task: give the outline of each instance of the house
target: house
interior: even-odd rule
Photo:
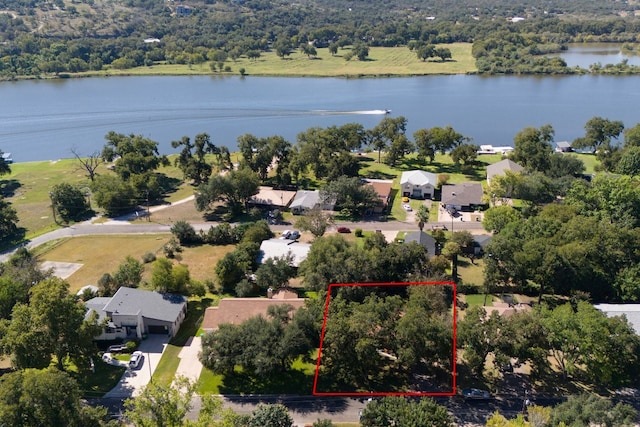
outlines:
[[[491,240],[493,236],[489,235],[482,234],[480,235],[473,235],[474,242],[473,245],[473,255],[481,255],[485,253],[485,249],[487,245]]]
[[[111,340],[129,338],[141,338],[145,334],[166,334],[172,337],[177,333],[187,313],[187,300],[183,295],[156,292],[126,287],[120,287],[113,297],[99,297],[91,299],[85,303],[87,308],[85,318],[89,318],[94,312],[98,314],[99,321],[107,321],[106,325],[101,335],[94,339],[98,340]]]
[[[292,266],[297,268],[301,262],[305,260],[311,248],[311,244],[307,243],[298,242],[294,240],[272,238],[274,239],[265,240],[261,243],[257,263],[261,264],[269,258],[280,258],[289,254],[293,255]]]
[[[323,210],[333,210],[335,205],[335,200],[331,201],[322,201],[320,195],[320,191],[316,190],[301,190],[295,193],[295,197],[289,206],[290,211],[295,215],[303,214],[306,211],[318,207]]]
[[[372,186],[378,196],[379,200],[377,205],[372,212],[376,213],[381,213],[385,211],[388,207],[389,203],[391,199],[393,180],[364,179],[364,184]]]
[[[506,302],[501,302],[495,301],[489,306],[483,306],[483,308],[489,316],[495,311],[501,316],[506,318],[511,316],[519,312],[531,311],[531,306],[526,304],[522,304],[518,303],[514,304]]]
[[[570,142],[566,141],[558,141],[560,142],[556,142],[556,147],[555,151],[559,153],[562,153],[573,152],[573,148]]]
[[[477,150],[478,155],[488,154],[486,155],[499,154],[506,155],[514,150],[514,147],[506,146],[497,146],[495,147],[491,145],[480,145],[478,152]]]
[[[182,17],[191,15],[193,11],[193,8],[189,6],[183,5],[176,5],[175,10],[175,15],[178,16]]]
[[[507,171],[518,173],[524,170],[524,167],[513,161],[509,159],[505,159],[495,163],[487,166],[487,181],[490,185],[492,177],[499,176],[505,176]]]
[[[237,325],[253,317],[261,315],[267,317],[268,306],[289,304],[296,310],[304,305],[304,298],[298,298],[297,293],[284,288],[275,292],[268,298],[225,298],[221,299],[216,307],[210,307],[206,309],[203,321],[201,326],[204,331],[212,331],[218,329],[220,324],[232,324]]]
[[[470,212],[476,210],[485,206],[486,204],[483,200],[483,191],[481,183],[472,183],[468,182],[454,185],[443,185],[442,188],[441,202],[444,208],[453,212],[457,211]]]
[[[426,248],[430,257],[433,257],[439,254],[438,246],[436,240],[430,235],[422,231],[418,231],[405,235],[404,242],[405,243],[415,242]]]
[[[630,324],[632,325],[637,335],[640,335],[640,304],[598,304],[593,306],[604,313],[609,317],[625,315]]]
[[[14,163],[13,162],[12,155],[11,153],[2,153],[2,159],[5,163],[10,164]]]
[[[402,173],[400,181],[400,190],[403,197],[408,197],[420,199],[429,199],[433,198],[437,184],[437,178],[436,174],[419,170],[414,170],[410,171],[406,171]]]
[[[277,190],[271,187],[265,186],[260,186],[258,194],[252,197],[249,201],[250,204],[274,208],[283,208],[288,206],[296,195],[296,191],[281,190]]]

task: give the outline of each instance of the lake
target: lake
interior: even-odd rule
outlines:
[[[578,66],[585,69],[589,69],[592,64],[600,63],[603,66],[610,64],[614,65],[626,60],[629,65],[640,66],[640,56],[636,55],[629,55],[622,52],[620,44],[614,43],[578,43],[574,44],[570,44],[568,50],[560,55],[565,61],[569,67],[574,67]]]
[[[391,110],[391,116],[407,117],[409,137],[416,129],[450,125],[477,144],[512,145],[514,135],[525,127],[551,124],[556,131],[555,141],[571,140],[583,134],[585,122],[594,115],[621,121],[629,128],[640,121],[637,108],[640,97],[640,76],[487,77],[456,75],[400,78],[356,79],[317,78],[221,77],[118,77],[60,80],[6,82],[0,84],[0,150],[12,153],[15,162],[72,158],[71,149],[75,147],[80,154],[87,155],[100,150],[104,144],[104,135],[111,130],[122,133],[142,134],[159,142],[161,154],[175,153],[171,141],[205,132],[210,134],[214,143],[235,149],[237,136],[249,133],[262,137],[280,134],[294,144],[298,133],[314,126],[322,127],[357,122],[368,128],[375,126],[384,116],[380,110]]]

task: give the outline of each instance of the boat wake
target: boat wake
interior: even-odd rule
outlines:
[[[376,110],[368,110],[346,111],[340,111],[318,110],[313,111],[321,114],[334,115],[346,115],[350,114],[363,115],[380,115],[389,114],[392,110],[385,110],[380,109]]]

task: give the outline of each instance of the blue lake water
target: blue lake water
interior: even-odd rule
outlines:
[[[211,135],[214,143],[235,149],[237,136],[249,133],[262,137],[280,134],[294,144],[298,133],[314,126],[324,127],[357,122],[370,129],[384,117],[379,110],[390,109],[391,115],[407,117],[409,137],[416,129],[450,125],[477,144],[512,145],[514,135],[524,127],[551,124],[556,131],[556,141],[571,140],[583,134],[585,122],[594,115],[621,121],[629,127],[639,122],[640,76],[485,77],[457,75],[401,78],[364,79],[243,77],[118,77],[45,81],[4,82],[0,84],[0,150],[12,153],[15,162],[56,159],[72,157],[71,148],[85,155],[100,150],[104,144],[104,135],[111,130],[122,133],[142,134],[159,142],[161,153],[172,154],[171,141],[205,132]]]

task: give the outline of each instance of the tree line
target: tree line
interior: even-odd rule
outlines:
[[[11,78],[109,69],[124,69],[163,63],[192,65],[209,63],[212,72],[230,72],[239,57],[256,58],[264,51],[274,51],[283,58],[296,48],[312,58],[316,49],[327,48],[334,54],[338,48],[353,47],[344,51],[346,57],[366,58],[369,47],[382,46],[391,47],[421,44],[416,60],[424,60],[433,54],[443,60],[449,58],[445,44],[457,42],[473,43],[477,61],[479,73],[572,73],[561,60],[544,58],[545,53],[557,53],[569,42],[594,41],[635,43],[639,25],[638,20],[616,16],[619,11],[631,7],[618,3],[615,8],[590,3],[586,8],[593,10],[593,16],[585,17],[584,11],[563,3],[551,8],[544,6],[500,4],[497,8],[489,5],[468,10],[462,5],[415,5],[411,3],[352,8],[347,14],[342,5],[331,2],[317,2],[294,8],[284,2],[233,2],[229,1],[196,3],[190,16],[175,16],[170,5],[155,4],[147,1],[129,1],[123,14],[102,7],[98,2],[87,1],[80,13],[75,5],[66,5],[62,2],[52,11],[45,3],[4,0],[6,10],[15,10],[19,15],[14,19],[9,13],[0,15],[0,48],[0,77]],[[35,8],[41,8],[53,23],[44,35],[39,33],[37,19],[33,16]],[[519,14],[527,20],[513,24],[505,19]],[[637,67],[625,67],[623,72],[637,72]],[[161,42],[143,43],[149,37]],[[612,72],[595,68],[591,72]],[[434,44],[439,52],[429,49]]]

